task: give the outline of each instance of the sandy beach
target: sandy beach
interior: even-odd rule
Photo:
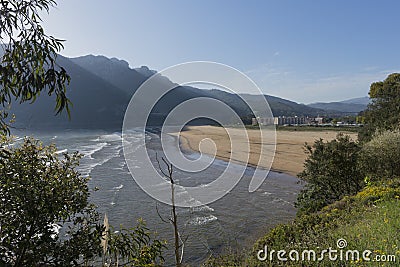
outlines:
[[[183,149],[195,151],[199,152],[199,145],[202,140],[202,152],[207,154],[212,155],[215,150],[214,144],[203,139],[212,139],[216,147],[216,157],[223,160],[227,160],[231,159],[236,162],[241,163],[247,162],[254,166],[269,167],[271,162],[267,160],[260,160],[260,148],[265,149],[264,154],[270,154],[273,149],[271,135],[267,130],[262,130],[263,139],[263,143],[260,142],[261,138],[260,132],[257,130],[248,129],[247,133],[250,144],[250,155],[246,150],[248,146],[247,138],[243,138],[244,131],[241,129],[229,128],[229,137],[226,129],[221,127],[207,126],[192,126],[187,128],[179,134],[180,143]],[[303,170],[303,165],[307,155],[304,152],[304,142],[311,144],[316,140],[320,138],[324,139],[325,141],[334,139],[338,133],[337,131],[276,131],[276,135],[277,139],[275,156],[272,163],[272,170],[285,173],[294,176]],[[235,140],[235,153],[231,153],[231,140]],[[353,140],[357,139],[357,133],[345,133],[350,135]]]

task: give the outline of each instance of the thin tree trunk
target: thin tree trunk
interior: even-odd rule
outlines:
[[[179,267],[181,266],[181,262],[180,253],[179,249],[180,249],[179,239],[179,235],[177,222],[176,205],[175,207],[174,192],[175,186],[172,179],[172,175],[170,178],[172,182],[171,183],[171,195],[172,205],[172,223],[174,228],[174,232],[175,252],[175,256],[176,266]]]

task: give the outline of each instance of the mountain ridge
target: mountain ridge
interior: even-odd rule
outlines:
[[[138,68],[131,68],[128,62],[115,58],[108,58],[104,56],[89,55],[73,58],[64,57],[60,55],[57,60],[58,64],[64,67],[71,76],[71,83],[68,87],[67,94],[73,104],[71,111],[72,120],[67,120],[65,114],[60,117],[54,117],[54,99],[44,94],[36,100],[32,106],[26,103],[19,105],[13,104],[12,112],[16,114],[17,124],[24,127],[33,128],[83,128],[116,129],[121,127],[126,108],[132,96],[142,83],[152,75],[158,73],[145,66]],[[210,97],[221,101],[229,105],[244,120],[249,123],[253,114],[246,102],[255,107],[256,111],[266,109],[262,105],[265,97],[268,101],[274,116],[309,116],[328,115],[338,113],[338,111],[306,105],[274,96],[266,95],[233,94],[215,89],[208,90],[187,86],[178,86],[165,95],[154,107],[149,120],[150,125],[161,125],[167,114],[176,106],[189,99],[199,97]],[[155,77],[157,83],[168,88],[177,86],[166,77],[160,75]],[[203,119],[202,123],[211,123]]]
[[[370,101],[369,97],[368,96],[364,97],[354,98],[350,99],[341,101],[331,102],[317,102],[306,105],[310,107],[322,109],[329,112],[330,111],[339,111],[343,113],[352,113],[356,114],[366,109]]]

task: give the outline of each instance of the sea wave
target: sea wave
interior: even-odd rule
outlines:
[[[202,206],[200,206],[191,208],[191,212],[214,212],[214,209],[206,205]]]
[[[120,186],[113,187],[113,190],[119,190],[123,188],[125,186],[122,184],[118,185]]]
[[[81,165],[79,169],[83,175],[88,176],[95,167],[100,166],[106,163],[110,160],[114,158],[119,157],[122,150],[122,145],[114,145],[107,143],[102,142],[100,143],[83,146],[81,149],[82,154],[84,154],[84,159],[81,163]],[[95,158],[94,159],[93,154],[102,151],[102,154]]]
[[[84,156],[85,157],[93,159],[92,155],[97,152],[101,150],[106,146],[108,145],[108,143],[102,142],[103,143],[99,143],[82,146],[80,149],[80,151]]]
[[[120,141],[122,138],[120,133],[115,133],[111,134],[101,135],[99,138],[99,140],[104,141],[111,142],[116,141]]]
[[[288,204],[292,206],[294,205],[294,204],[281,198],[275,197],[277,198],[275,198],[271,201],[274,203],[279,203]]]
[[[61,149],[63,150],[59,150],[54,153],[58,154],[67,153],[68,151],[68,149]]]
[[[195,226],[203,225],[209,223],[218,219],[216,216],[212,215],[207,215],[209,216],[201,216],[193,218],[194,219],[189,220],[188,224],[191,225],[197,225]]]

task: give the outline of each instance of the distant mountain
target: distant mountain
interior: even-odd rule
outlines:
[[[266,98],[269,104],[274,116],[312,116],[325,115],[326,111],[322,110],[322,109],[310,107],[306,105],[297,103],[292,101],[277,97],[268,95],[263,95],[265,96],[258,95],[240,94],[240,96],[253,106],[256,110],[255,111],[261,110],[264,108],[263,105],[262,97]]]
[[[71,58],[70,60],[81,67],[103,79],[129,94],[132,95],[133,93],[149,76],[140,73],[134,69],[130,69],[128,62],[114,58],[110,59],[104,56],[87,55],[75,58]]]
[[[273,96],[267,95],[262,95],[240,94],[238,95],[215,89],[208,91],[211,97],[218,99],[226,103],[231,106],[235,106],[235,111],[243,116],[252,116],[252,112],[246,103],[248,103],[253,109],[257,116],[260,112],[265,110],[265,99],[267,100],[272,112],[274,116],[314,116],[323,115],[327,113],[323,110],[310,107],[305,105],[296,103],[288,100]]]
[[[157,71],[149,69],[147,66],[142,66],[139,68],[135,68],[134,70],[143,75],[146,77],[149,77],[157,73]]]
[[[359,104],[367,106],[371,101],[369,97],[368,96],[364,96],[366,97],[354,98],[342,101],[340,101],[341,103],[352,104]]]
[[[50,97],[46,93],[41,94],[33,104],[25,103],[20,105],[13,103],[11,112],[16,115],[15,127],[38,128],[117,128],[121,125],[126,106],[129,101],[129,94],[116,86],[74,63],[74,62],[67,58],[62,56],[58,56],[57,63],[64,67],[72,78],[69,86],[67,90],[67,95],[73,104],[71,108],[71,120],[68,119],[64,111],[61,116],[55,116],[54,113],[55,100],[54,96]]]
[[[28,103],[18,104],[13,102],[11,113],[16,114],[16,122],[14,126],[18,128],[39,129],[78,129],[121,129],[125,111],[132,96],[138,88],[148,77],[144,74],[130,68],[127,62],[115,59],[109,59],[103,56],[88,56],[70,59],[59,55],[57,59],[58,64],[64,67],[72,78],[66,94],[73,104],[71,108],[71,120],[67,119],[65,112],[60,116],[54,116],[55,98],[42,94],[32,105]],[[188,99],[201,96],[208,97],[207,92],[196,88],[178,86],[163,96],[154,107],[149,119],[148,125],[161,125],[167,115],[174,107]],[[157,78],[157,83],[166,88],[176,87],[168,78],[162,76]],[[151,70],[140,68],[150,74]]]
[[[128,94],[127,102],[128,102],[136,91],[144,81],[157,72],[149,69],[148,67],[144,66],[134,69],[130,68],[128,63],[114,58],[110,59],[103,56],[97,56],[89,55],[76,58],[72,58],[71,60],[93,74],[103,79],[121,89]],[[178,86],[178,87],[166,77],[160,76],[155,77],[155,82],[166,89],[176,87],[167,93],[164,95],[154,107],[149,120],[149,125],[161,125],[167,114],[169,114],[172,109],[181,103],[189,99],[202,96],[207,97],[207,92],[196,88],[185,86],[186,87]]]
[[[309,107],[321,109],[327,112],[336,113],[339,115],[341,114],[346,115],[354,115],[366,109],[369,102],[370,101],[368,97],[362,97],[360,98],[355,98],[338,102],[334,102],[322,103],[324,102],[313,103],[306,106],[310,106]]]
[[[80,128],[121,129],[124,113],[131,98],[138,88],[144,81],[157,72],[145,66],[138,68],[131,68],[127,62],[119,59],[88,55],[76,58],[58,57],[58,64],[64,67],[71,76],[71,83],[67,90],[67,95],[73,104],[71,111],[71,120],[66,119],[66,115],[54,116],[54,110],[55,102],[54,97],[50,97],[45,94],[41,95],[33,105],[26,103],[21,105],[13,104],[12,112],[16,114],[16,127],[39,128]],[[328,110],[315,108],[273,96],[251,95],[246,94],[238,95],[219,90],[204,90],[188,86],[178,86],[162,97],[154,107],[149,118],[148,125],[161,125],[167,115],[175,107],[186,100],[198,97],[209,97],[220,100],[230,106],[241,117],[249,122],[253,114],[243,99],[253,105],[256,113],[263,109],[261,100],[266,97],[275,116],[313,116],[329,114]],[[157,84],[164,88],[169,88],[177,86],[165,76],[155,76]],[[210,121],[203,119],[193,123],[210,123]]]

